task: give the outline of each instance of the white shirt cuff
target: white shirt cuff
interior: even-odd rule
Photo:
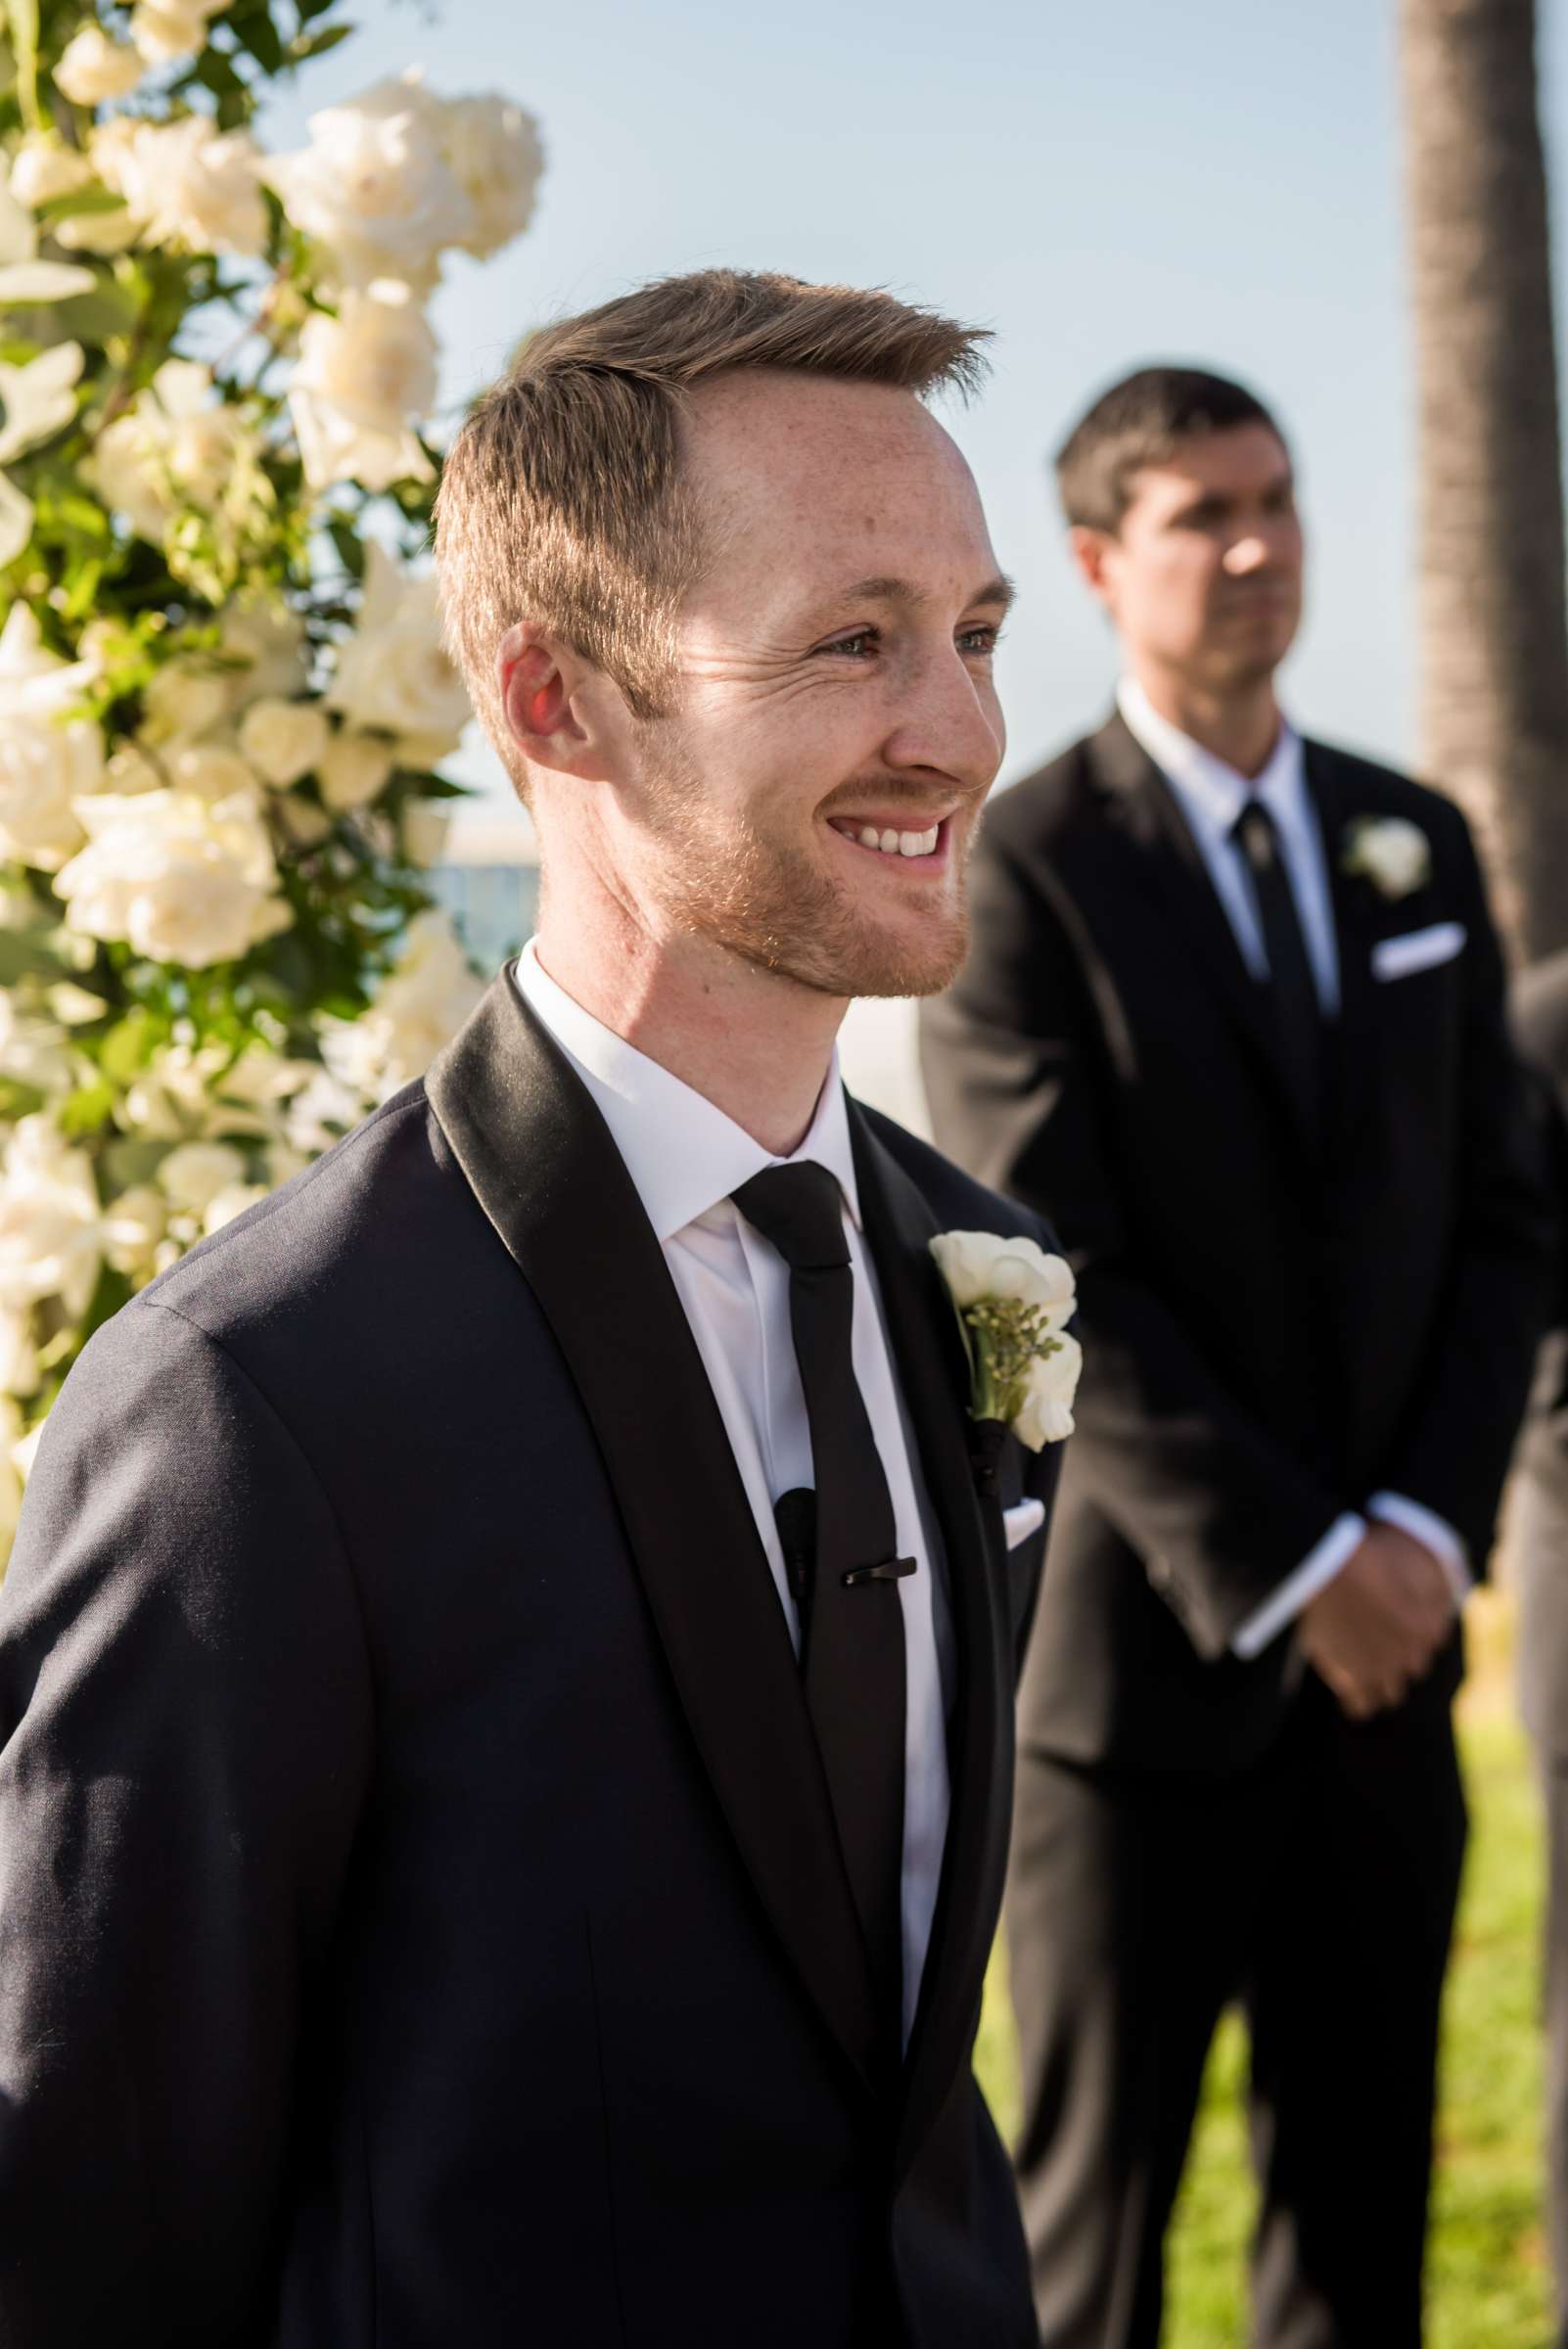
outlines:
[[[1381,1492],[1373,1495],[1366,1503],[1367,1514],[1409,1534],[1435,1556],[1443,1568],[1451,1586],[1456,1606],[1461,1606],[1475,1584],[1464,1543],[1453,1527],[1426,1506],[1397,1493]]]
[[[1338,1574],[1366,1534],[1365,1522],[1360,1515],[1349,1511],[1338,1518],[1305,1559],[1231,1636],[1231,1651],[1240,1658],[1248,1661],[1262,1652]]]

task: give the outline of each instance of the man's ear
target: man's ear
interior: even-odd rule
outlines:
[[[1068,534],[1069,550],[1076,569],[1092,593],[1103,602],[1107,599],[1107,561],[1118,543],[1114,534],[1096,528],[1079,525],[1072,528]]]
[[[604,778],[608,710],[603,707],[606,691],[614,697],[615,688],[567,644],[527,621],[510,627],[497,650],[497,679],[508,732],[528,762],[591,781]]]

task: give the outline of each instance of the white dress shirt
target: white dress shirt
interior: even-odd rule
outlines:
[[[1250,870],[1232,833],[1245,805],[1254,798],[1267,807],[1274,826],[1323,1017],[1332,1020],[1340,1009],[1338,947],[1325,848],[1307,780],[1302,740],[1285,722],[1261,774],[1251,781],[1160,715],[1137,681],[1124,678],[1117,696],[1124,722],[1168,781],[1228,919],[1247,970],[1259,981],[1268,977],[1262,924]],[[1344,1512],[1299,1565],[1235,1632],[1230,1646],[1243,1659],[1259,1654],[1341,1570],[1366,1532],[1365,1515]],[[1465,1546],[1455,1530],[1435,1513],[1406,1496],[1379,1491],[1368,1497],[1364,1513],[1402,1528],[1437,1556],[1460,1604],[1472,1586]]]
[[[705,1097],[603,1026],[545,973],[530,941],[515,968],[521,996],[576,1068],[610,1129],[658,1239],[709,1376],[797,1653],[801,1635],[773,1512],[776,1500],[790,1489],[814,1486],[808,1424],[789,1323],[789,1269],[776,1250],[735,1208],[730,1193],[768,1166],[808,1160],[824,1166],[839,1181],[853,1280],[852,1358],[895,1510],[898,1554],[917,1560],[918,1572],[899,1581],[906,1659],[905,1769],[901,1898],[904,2041],[912,2024],[940,1878],[950,1801],[942,1659],[950,1653],[950,1622],[934,1568],[937,1538],[928,1534],[901,1400],[892,1366],[871,1262],[863,1241],[846,1103],[835,1055],[810,1128],[788,1162],[774,1157]]]

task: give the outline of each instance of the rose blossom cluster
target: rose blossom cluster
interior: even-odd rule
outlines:
[[[84,5],[42,60],[49,93],[0,154],[0,300],[12,339],[0,363],[0,1564],[42,1416],[76,1350],[103,1313],[286,1180],[431,1060],[483,991],[445,916],[418,906],[411,867],[431,859],[441,825],[434,768],[454,750],[471,712],[443,643],[433,577],[416,557],[437,463],[421,432],[437,401],[438,352],[427,304],[450,252],[487,258],[529,226],[543,161],[533,118],[499,95],[439,97],[414,71],[312,115],[302,149],[269,157],[232,109],[219,120],[189,72],[209,46],[237,57],[224,0],[136,0],[104,23]],[[244,328],[231,358],[187,352],[176,295],[209,303],[215,270]],[[149,285],[161,288],[158,342],[115,326],[144,315]],[[367,521],[362,501],[392,491],[385,526]],[[62,516],[83,550],[62,556]]]

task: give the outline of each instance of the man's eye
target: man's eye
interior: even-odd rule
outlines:
[[[959,650],[965,654],[988,657],[993,654],[1001,638],[1002,631],[998,625],[986,623],[961,631],[956,640]]]
[[[822,648],[826,653],[846,656],[852,659],[865,659],[875,649],[879,640],[877,630],[868,628],[843,638],[833,640]]]

